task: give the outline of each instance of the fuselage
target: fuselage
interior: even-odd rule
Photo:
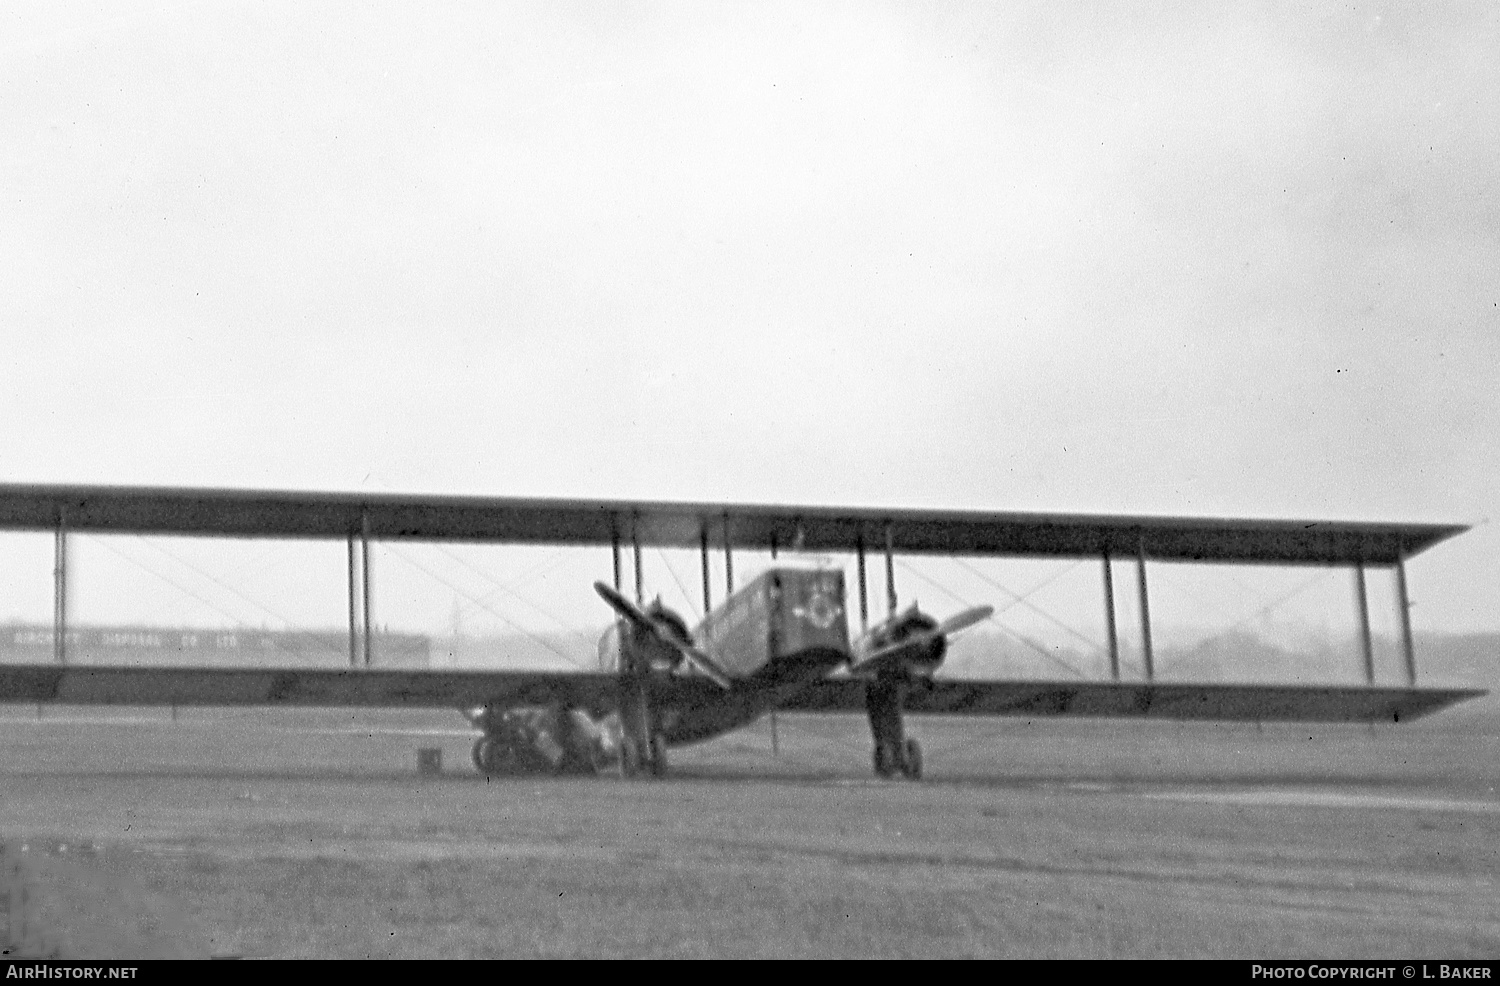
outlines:
[[[851,652],[844,595],[843,573],[837,570],[778,567],[765,571],[714,608],[691,633],[692,642],[728,674],[730,687],[704,689],[704,702],[661,710],[659,728],[669,744],[697,742],[746,725],[848,660]],[[643,646],[629,629],[617,624],[606,630],[599,647],[599,668],[606,672],[617,672],[630,648]],[[662,668],[655,654],[651,663],[665,673],[706,679],[689,661]]]

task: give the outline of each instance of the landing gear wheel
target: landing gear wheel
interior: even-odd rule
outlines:
[[[476,741],[472,750],[473,762],[480,773],[486,776],[499,776],[517,773],[520,766],[517,761],[515,751],[507,741],[490,736],[485,736]]]
[[[668,768],[668,763],[666,743],[663,737],[659,734],[654,734],[650,740],[649,759],[649,766],[651,774],[656,777],[662,777],[666,775]]]
[[[897,768],[896,758],[897,748],[891,745],[880,743],[874,747],[874,771],[877,777],[884,779],[890,778],[895,772]]]
[[[492,760],[492,750],[494,741],[488,737],[481,737],[475,741],[472,750],[472,760],[479,773],[486,774],[490,772],[488,768]]]
[[[914,737],[906,740],[901,766],[902,772],[906,778],[915,781],[921,779],[923,766],[921,745]]]

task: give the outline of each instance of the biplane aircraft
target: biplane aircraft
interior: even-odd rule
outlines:
[[[923,769],[920,744],[905,733],[905,714],[1147,717],[1200,720],[1366,722],[1410,721],[1484,692],[1417,687],[1404,569],[1406,559],[1466,529],[1455,525],[1073,515],[575,500],[554,500],[196,489],[0,485],[0,529],[51,531],[55,536],[54,662],[0,666],[0,702],[141,705],[262,705],[447,707],[466,715],[480,734],[473,749],[476,768],[490,775],[524,771],[664,774],[668,748],[718,736],[778,710],[865,714],[871,726],[875,773],[918,779]],[[69,664],[67,649],[67,535],[84,531],[207,536],[342,539],[348,544],[349,668],[133,667]],[[594,587],[616,618],[600,642],[598,669],[585,671],[387,669],[371,667],[369,544],[381,540],[608,546],[614,577]],[[1348,566],[1356,573],[1367,684],[1314,686],[1161,683],[1153,680],[1147,560]],[[937,676],[951,635],[991,615],[991,607],[979,606],[942,619],[896,602],[893,560],[897,554],[1097,558],[1101,565],[1112,677],[1101,681],[968,680]],[[703,558],[705,619],[695,628],[659,604],[643,603],[641,547],[698,548]],[[1367,566],[1393,568],[1399,593],[1406,687],[1376,687],[1364,577]],[[1137,564],[1145,680],[1121,680],[1111,567],[1117,558]],[[776,562],[737,590],[732,584],[735,549],[853,553],[860,632],[852,636],[845,572]],[[865,560],[871,551],[885,558],[888,616],[870,627]],[[728,598],[709,605],[709,551],[723,550]],[[622,553],[633,552],[635,600],[623,593]]]

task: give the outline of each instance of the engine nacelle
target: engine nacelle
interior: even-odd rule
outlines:
[[[643,629],[635,628],[622,620],[609,626],[601,637],[598,647],[598,662],[600,670],[611,673],[627,668],[643,669],[658,672],[675,670],[685,661],[683,652]],[[677,613],[661,604],[659,598],[644,609],[644,615],[651,619],[662,635],[690,646],[694,643],[686,622]]]
[[[946,635],[933,633],[939,626],[939,622],[913,605],[872,628],[854,644],[855,664],[865,655],[899,647],[896,663],[906,672],[906,677],[930,677],[946,657],[947,645]]]

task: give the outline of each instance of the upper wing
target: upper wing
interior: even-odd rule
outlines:
[[[372,537],[561,544],[607,544],[633,541],[658,547],[698,547],[706,543],[844,551],[890,547],[903,553],[1029,556],[1089,556],[1142,553],[1154,559],[1304,563],[1394,564],[1466,529],[1460,525],[1117,516],[586,500],[535,499],[237,490],[15,485],[0,485],[0,529],[58,529],[147,533],[340,538],[365,533]]]
[[[1204,720],[1346,722],[1385,722],[1413,720],[1486,693],[1480,690],[1344,686],[1239,685],[1233,684],[1173,684],[1123,682],[991,681],[936,679],[929,685],[916,685],[905,693],[905,712],[971,715],[1138,717]],[[831,678],[815,684],[781,707],[787,710],[814,712],[865,712],[865,683],[857,679]]]
[[[467,709],[489,704],[506,706],[563,704],[601,715],[617,707],[620,684],[617,675],[601,673],[514,671],[454,671],[359,669],[277,669],[42,665],[0,665],[0,702],[130,705],[213,705],[398,706]],[[701,698],[702,685],[655,675],[649,681],[653,702],[690,702]]]

